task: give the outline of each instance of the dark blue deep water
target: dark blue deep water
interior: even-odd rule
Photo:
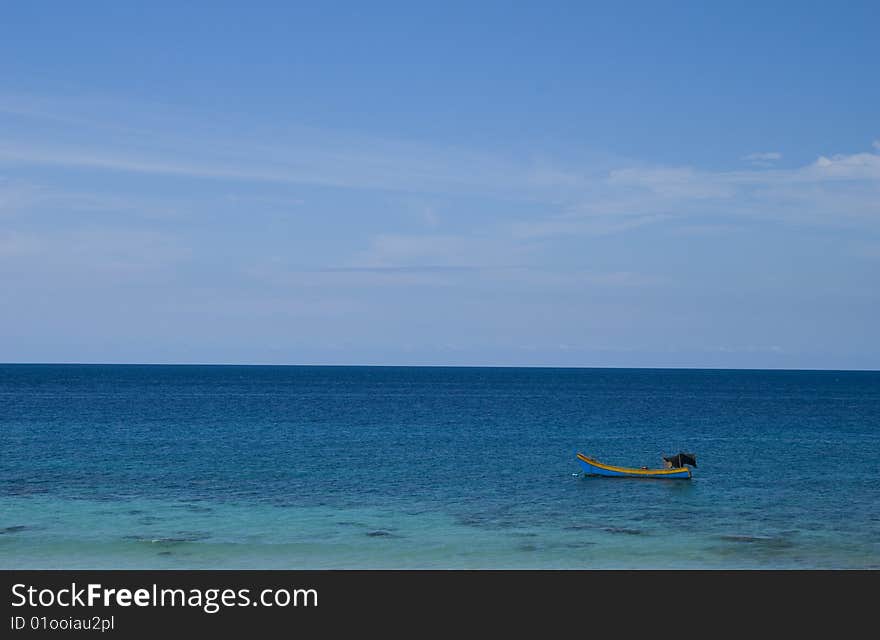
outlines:
[[[477,567],[591,567],[880,568],[880,372],[489,368],[202,366],[0,365],[0,567],[277,567],[294,568]],[[691,482],[581,477],[575,449],[612,464],[660,466],[662,453],[695,452],[699,465]]]

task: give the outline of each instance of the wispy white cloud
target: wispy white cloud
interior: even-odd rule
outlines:
[[[717,198],[728,198],[734,195],[734,190],[720,175],[697,171],[688,167],[661,167],[657,168],[630,168],[613,170],[607,178],[607,182],[611,187],[638,188],[647,191],[656,196],[664,198],[708,199]]]
[[[65,98],[61,104],[56,100],[30,95],[2,93],[0,97],[0,114],[20,120],[63,125],[71,125],[79,129],[111,131],[125,133],[150,134],[149,129],[133,127],[130,119],[124,124],[115,120],[112,114],[122,112],[130,115],[135,107],[127,103],[123,110],[120,104],[108,101]]]
[[[820,156],[812,166],[807,169],[809,173],[808,177],[814,177],[821,179],[868,180],[880,180],[880,154],[870,153],[857,153],[848,155],[844,154],[837,154],[830,157]]]
[[[518,191],[534,188],[529,183],[530,163],[514,162],[495,154],[360,134],[287,125],[232,122],[204,114],[156,113],[129,105],[97,102],[69,101],[53,106],[50,101],[0,95],[0,112],[26,118],[25,124],[0,118],[0,165],[75,168],[149,175],[286,184],[302,184],[359,189],[377,189],[403,192],[468,193],[499,193],[513,188]],[[113,115],[123,112],[127,117],[119,123]]]
[[[36,120],[51,120],[55,129],[0,127],[0,167],[66,167],[146,176],[222,181],[227,194],[212,195],[244,210],[302,206],[304,200],[279,187],[274,194],[264,185],[313,185],[393,192],[425,233],[402,232],[383,218],[386,233],[366,232],[349,244],[349,255],[332,257],[340,271],[298,272],[295,277],[311,281],[448,282],[469,269],[510,269],[552,260],[552,242],[561,237],[597,238],[662,225],[679,228],[684,235],[728,232],[737,217],[797,224],[826,224],[876,228],[880,225],[880,154],[873,152],[827,155],[798,168],[773,168],[783,154],[773,151],[754,152],[743,158],[754,165],[747,170],[721,171],[689,166],[657,166],[619,162],[616,167],[568,166],[547,158],[535,159],[333,132],[297,128],[249,129],[224,123],[204,124],[194,117],[140,115],[129,128],[111,119],[106,123],[81,105],[70,114],[43,104],[0,102],[0,109]],[[15,186],[0,181],[0,214],[38,206],[71,214],[86,211],[116,211],[126,215],[166,216],[189,207],[183,196],[161,199],[107,193],[71,193],[69,189],[44,185]],[[446,213],[451,203],[434,195],[481,194],[491,196],[490,213],[469,219],[462,211]],[[102,135],[79,135],[76,131],[83,122]],[[434,202],[443,202],[443,233],[437,233],[441,220]],[[506,212],[504,201],[518,204],[517,214]],[[195,207],[210,209],[214,203],[203,197]],[[249,183],[239,196],[234,182]],[[458,227],[448,221],[458,216],[461,221]]]
[[[247,269],[248,276],[261,283],[288,288],[341,288],[398,287],[472,288],[500,290],[504,289],[515,290],[523,287],[545,291],[560,290],[582,291],[587,288],[627,288],[667,286],[671,281],[664,276],[627,271],[602,272],[579,269],[557,269],[534,266],[465,265],[415,265],[404,267],[352,267],[294,268],[279,264],[264,263]]]
[[[511,225],[512,235],[517,238],[528,239],[548,238],[555,236],[575,236],[594,237],[610,235],[627,231],[668,220],[670,216],[661,214],[620,216],[616,215],[574,215],[569,214],[544,218],[537,220],[517,222]]]
[[[543,187],[555,188],[562,187],[571,188],[582,187],[589,181],[589,177],[581,173],[552,165],[547,160],[542,160],[537,164],[528,172],[527,177],[528,182],[537,187]]]
[[[101,169],[113,171],[165,175],[271,182],[298,182],[309,181],[308,177],[293,171],[288,172],[266,167],[255,169],[217,164],[192,162],[188,163],[170,161],[166,159],[124,154],[113,154],[103,150],[59,147],[52,148],[27,145],[0,144],[0,162],[23,164],[58,166]],[[311,180],[318,181],[314,176]]]
[[[742,158],[755,166],[762,167],[769,167],[774,165],[776,161],[780,160],[782,157],[782,153],[778,152],[756,152],[747,155]]]
[[[880,221],[880,153],[862,152],[819,157],[813,163],[790,169],[755,169],[744,171],[717,171],[699,170],[692,167],[635,167],[612,170],[563,213],[550,214],[535,220],[519,221],[513,225],[514,234],[523,237],[562,235],[603,235],[631,230],[648,224],[714,216],[727,218],[741,216],[764,220],[774,220],[792,224],[871,225],[876,227]]]
[[[30,273],[50,273],[61,279],[89,277],[100,275],[114,279],[127,277],[133,274],[173,270],[191,257],[192,251],[173,237],[163,233],[144,230],[139,231],[124,229],[85,229],[85,230],[37,232],[7,230],[0,233],[0,259],[8,259],[6,266]]]
[[[356,148],[328,150],[329,145],[319,141],[273,149],[245,144],[231,152],[219,152],[208,143],[200,143],[187,149],[172,149],[162,152],[151,149],[115,149],[87,143],[75,145],[50,144],[8,140],[0,143],[0,164],[12,165],[55,166],[152,175],[284,184],[302,184],[359,189],[381,189],[406,192],[445,193],[499,193],[509,190],[522,191],[529,186],[526,167],[485,158],[480,155],[428,148],[382,148],[376,143],[369,149]]]
[[[754,160],[773,161],[778,160],[782,158],[782,154],[779,152],[757,152],[755,153],[751,153],[744,157],[744,159],[749,160]]]

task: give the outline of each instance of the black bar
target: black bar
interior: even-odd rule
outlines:
[[[113,628],[103,632],[114,637],[186,633],[252,635],[258,628],[263,636],[301,631],[358,633],[395,631],[419,635],[417,628],[467,632],[475,622],[510,631],[546,627],[582,635],[609,632],[621,633],[641,629],[656,635],[681,635],[669,627],[677,620],[682,632],[705,634],[731,630],[755,631],[749,626],[770,621],[792,629],[840,631],[840,626],[870,619],[880,573],[867,571],[364,571],[22,571],[1,571],[4,614],[1,637],[69,636],[77,620],[112,620]],[[173,607],[166,598],[166,606],[123,606],[115,599],[120,589],[141,590],[142,602],[165,589],[181,589],[191,603],[183,607],[177,592]],[[60,594],[65,604],[75,583],[85,604],[90,583],[101,598],[89,606],[11,606],[28,598],[41,597],[47,605]],[[253,601],[269,588],[266,604],[240,604],[242,588]],[[226,599],[234,604],[225,607],[221,599],[224,588],[237,592]],[[298,605],[280,606],[290,595]]]

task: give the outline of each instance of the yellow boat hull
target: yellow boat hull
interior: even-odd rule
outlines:
[[[655,469],[622,467],[604,464],[579,452],[575,454],[584,471],[588,475],[610,477],[628,477],[670,479],[691,479],[691,471],[688,467]]]

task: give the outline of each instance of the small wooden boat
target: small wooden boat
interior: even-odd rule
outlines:
[[[696,466],[695,457],[689,454],[679,454],[666,459],[672,466],[668,468],[649,469],[645,467],[641,468],[631,468],[608,465],[600,462],[577,451],[576,456],[586,475],[612,477],[626,477],[672,479],[691,479],[691,471],[685,464],[692,464]],[[681,462],[686,457],[694,462]]]

